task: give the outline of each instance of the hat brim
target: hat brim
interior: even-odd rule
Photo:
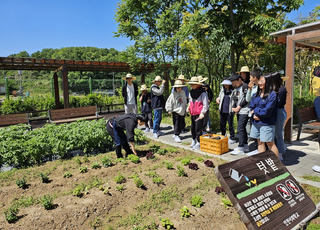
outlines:
[[[201,83],[205,82],[208,78],[204,78],[199,82]]]
[[[151,88],[147,88],[145,89],[139,89],[139,91],[149,90]]]
[[[181,79],[178,78],[174,79],[175,81],[177,80],[186,81],[184,82],[189,82],[189,80],[185,79]]]
[[[122,78],[123,80],[132,79],[133,81],[137,79],[136,77],[128,78],[124,77]]]
[[[223,81],[221,84],[222,85],[232,85],[232,83],[229,79],[230,82]]]
[[[200,85],[204,85],[202,83],[189,81],[188,84]]]
[[[187,85],[175,85],[173,86],[172,87],[172,88],[183,87]]]
[[[290,78],[287,76],[283,76],[285,77],[281,77],[281,79],[284,81],[286,81]]]

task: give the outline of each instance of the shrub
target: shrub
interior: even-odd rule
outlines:
[[[133,154],[130,154],[130,156],[129,154],[127,158],[132,161],[132,162],[136,164],[140,162],[140,158],[137,156]]]
[[[72,176],[72,173],[68,171],[64,173],[63,178],[68,178]]]
[[[42,206],[47,210],[52,208],[53,206],[53,201],[52,203],[53,198],[49,195],[44,195],[40,200]]]
[[[14,205],[10,207],[9,208],[4,210],[5,218],[8,223],[12,223],[16,221],[17,219],[18,221],[17,213],[18,215],[19,210],[17,206],[18,205]]]
[[[92,162],[91,168],[93,169],[97,169],[101,167],[99,163],[98,162],[94,162],[93,164]]]
[[[108,167],[112,166],[112,161],[110,157],[108,157],[104,156],[101,160],[101,162],[104,167]]]
[[[24,177],[21,179],[18,178],[16,181],[17,186],[20,188],[24,189],[26,187],[27,183],[26,179]]]
[[[199,208],[201,207],[203,203],[202,201],[202,197],[197,195],[193,196],[195,197],[192,197],[190,201],[191,205]]]
[[[118,172],[118,174],[115,178],[115,182],[119,184],[124,183],[126,179],[125,178],[121,173],[122,172]]]
[[[40,181],[43,183],[49,183],[49,178],[46,174],[42,173],[39,174],[40,178]]]

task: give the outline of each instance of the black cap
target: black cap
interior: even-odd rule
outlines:
[[[230,77],[229,76],[228,80],[232,81],[230,82],[235,81],[239,79],[240,78],[242,77],[237,73],[232,73]]]

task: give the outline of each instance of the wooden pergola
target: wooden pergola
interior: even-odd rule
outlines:
[[[31,70],[38,71],[45,70],[54,71],[53,77],[54,81],[55,103],[57,110],[60,106],[59,99],[59,94],[58,77],[57,72],[60,71],[62,72],[62,83],[64,103],[64,108],[69,108],[68,74],[69,71],[85,71],[108,72],[125,72],[129,73],[132,71],[130,66],[128,63],[118,62],[91,61],[71,60],[49,59],[32,58],[0,57],[0,70]],[[145,74],[148,73],[153,72],[156,66],[152,64],[141,64],[140,68],[136,71],[141,73],[141,83],[145,83]],[[167,80],[166,87],[168,89],[168,75],[165,71],[163,78]],[[170,64],[167,64],[166,68],[170,68]]]
[[[320,52],[320,21],[310,23],[286,29],[279,31],[274,32],[269,35],[275,37],[273,41],[278,44],[286,44],[286,64],[285,75],[289,77],[286,83],[286,87],[288,92],[287,97],[286,107],[285,107],[287,114],[287,119],[285,125],[285,130],[284,139],[288,142],[292,143],[292,129],[293,121],[292,117],[293,113],[294,74],[295,58],[295,48],[304,49],[308,49],[311,51],[316,51]]]

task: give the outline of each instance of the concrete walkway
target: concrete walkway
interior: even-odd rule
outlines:
[[[320,165],[320,154],[319,145],[317,141],[317,136],[318,134],[312,131],[303,130],[300,137],[300,141],[295,141],[296,137],[294,136],[292,144],[286,144],[287,150],[283,156],[284,160],[282,162],[298,182],[315,186],[320,188],[320,182],[315,182],[303,179],[302,176],[307,175],[319,176],[320,178],[320,173],[315,172],[311,169],[315,165]],[[165,133],[165,135],[153,140],[190,150],[192,150],[189,146],[192,140],[191,131],[180,135],[182,143],[178,143],[174,142],[172,138],[173,134],[173,125],[161,124],[161,131]],[[247,154],[239,155],[231,155],[230,152],[239,144],[233,144],[229,146],[229,152],[219,155],[212,154],[204,152],[200,150],[194,151],[201,154],[219,158],[229,161],[233,161],[242,158],[247,157]],[[254,143],[250,141],[249,145],[250,151],[254,151]],[[148,138],[153,139],[153,134],[149,132],[145,134]],[[294,135],[297,133],[294,131]],[[144,130],[144,127],[141,129]]]

